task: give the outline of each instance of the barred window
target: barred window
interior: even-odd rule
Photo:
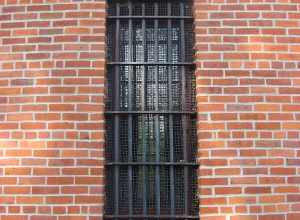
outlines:
[[[198,214],[196,144],[195,81],[193,59],[193,48],[194,42],[192,8],[190,0],[109,0],[108,5],[107,30],[107,71],[108,93],[106,103],[106,186],[105,219],[198,219]]]

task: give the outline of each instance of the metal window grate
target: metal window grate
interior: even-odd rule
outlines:
[[[109,0],[108,5],[107,30],[107,72],[108,94],[106,104],[106,185],[105,219],[198,219],[196,144],[195,83],[193,59],[193,20],[190,0]]]

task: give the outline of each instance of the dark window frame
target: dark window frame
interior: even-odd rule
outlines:
[[[105,219],[198,219],[197,177],[196,148],[197,143],[196,132],[195,80],[193,58],[193,17],[191,11],[191,1],[183,0],[126,0],[109,0],[108,4],[107,29],[107,66],[108,94],[106,104],[106,172]]]

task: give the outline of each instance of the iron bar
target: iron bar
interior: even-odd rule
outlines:
[[[160,215],[160,202],[161,204],[160,197],[161,197],[160,192],[160,168],[158,165],[155,169],[155,179],[156,199],[156,214],[159,215]],[[156,54],[154,57],[155,57],[155,61],[157,64],[158,60],[158,19],[155,18],[154,23],[154,50]],[[159,145],[160,144],[156,143],[156,162],[159,162],[160,158],[159,157]],[[157,103],[155,110],[158,111],[158,94],[159,96],[158,89],[158,84],[156,84],[156,95],[157,93],[156,100],[156,105]],[[157,15],[158,13],[158,5],[156,1],[154,4],[154,14]],[[158,65],[155,69],[156,75],[155,73],[156,78],[156,82],[158,82],[158,70],[159,72]],[[157,139],[159,138],[159,134],[157,134]],[[158,122],[158,115],[157,117],[156,116]],[[157,124],[159,123],[157,122],[156,122]]]
[[[169,111],[165,110],[167,111],[130,111],[126,112],[122,111],[106,111],[105,114],[127,114],[125,115],[130,114],[162,114],[160,115],[167,114],[187,114],[192,115],[196,114],[196,112],[188,111]]]
[[[107,62],[107,65],[119,65],[117,66],[123,65],[127,65],[125,66],[132,65],[136,65],[155,66],[185,66],[189,66],[194,64],[191,62],[161,62],[155,61],[157,62]]]
[[[133,179],[132,174],[132,167],[133,166],[129,165],[128,170],[128,199],[129,211],[129,215],[133,215],[133,188],[132,183]],[[132,115],[128,115],[128,161],[131,162],[133,158],[132,157],[132,139],[133,137],[132,132],[133,128],[132,124],[133,122]],[[132,81],[133,75],[132,70],[132,66],[128,66],[128,110],[131,111],[132,109],[133,89]],[[128,51],[129,61],[132,61],[133,54],[132,53],[132,21],[133,20],[129,19],[128,24],[128,39],[129,49]],[[130,1],[129,2],[129,12],[131,15],[132,11],[132,5]]]
[[[190,219],[199,219],[199,217],[198,216],[194,216],[188,215],[189,216],[183,215],[131,215],[133,216],[127,215],[106,215],[105,217],[108,219],[114,219],[118,218],[123,219],[127,219],[131,218],[136,219],[155,219],[183,219],[181,220]]]
[[[170,201],[171,215],[175,215],[175,190],[174,185],[175,181],[174,170],[174,166],[171,165],[170,168],[170,180],[169,178],[170,184]],[[167,58],[167,62],[171,63],[172,57],[171,58],[172,52],[172,20],[168,18],[167,23],[167,51],[168,49]],[[169,117],[169,132],[170,152],[170,162],[174,162],[174,146],[173,142],[174,138],[173,129],[173,117],[171,114]],[[169,111],[173,110],[172,103],[172,70],[170,65],[168,68],[168,95]],[[168,15],[171,13],[171,5],[168,1],[167,7]]]
[[[119,161],[119,116],[115,114],[114,123],[114,135],[115,133],[114,140],[114,161]],[[117,215],[119,214],[119,166],[115,166],[114,171],[115,177],[114,175],[115,184],[114,182],[115,187],[114,192],[115,210],[114,214]],[[120,97],[119,96],[119,67],[115,67],[115,70],[114,75],[115,73],[114,82],[114,87],[116,88],[116,92],[114,98],[114,108],[115,110],[119,110]],[[115,41],[115,45],[117,45],[115,48],[115,60],[119,60],[119,29],[120,23],[118,19],[116,21],[116,30]],[[117,16],[119,13],[119,4],[117,4]]]
[[[184,169],[184,214],[188,216],[189,205],[188,190],[189,192],[188,185],[188,167],[185,166]],[[182,115],[183,135],[183,143],[184,157],[184,161],[187,162],[188,160],[188,147],[190,147],[187,143],[187,122],[186,115]],[[181,53],[181,62],[185,62],[185,36],[184,32],[185,28],[184,26],[185,22],[182,18],[180,21],[180,33]],[[185,99],[186,93],[186,79],[185,75],[186,75],[184,66],[181,67],[182,87],[182,101],[183,99],[182,106],[182,110],[186,110],[187,108]],[[180,6],[180,15],[184,17],[184,5],[181,1]]]
[[[112,19],[110,20],[119,19],[125,19],[123,20],[132,19],[172,19],[173,20],[178,19],[191,20],[194,18],[191,16],[107,16],[107,19]]]
[[[198,164],[197,163],[189,162],[156,162],[107,162],[106,164],[107,166],[122,165],[139,166],[143,165],[148,166],[198,166]]]

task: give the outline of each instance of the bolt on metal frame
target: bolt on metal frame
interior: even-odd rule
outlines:
[[[181,0],[156,0],[152,1],[144,0],[109,0],[108,5],[107,28],[107,69],[108,95],[106,103],[106,190],[105,219],[198,219],[196,144],[195,83],[193,56],[193,19],[191,9],[191,1]]]

